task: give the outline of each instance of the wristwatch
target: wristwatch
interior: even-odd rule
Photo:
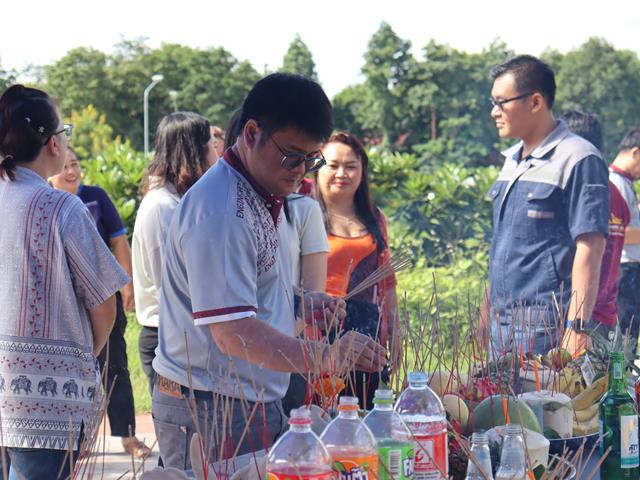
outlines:
[[[579,318],[574,319],[576,320],[567,320],[566,323],[566,327],[567,329],[571,329],[577,333],[587,333],[589,332],[586,326],[589,323]]]

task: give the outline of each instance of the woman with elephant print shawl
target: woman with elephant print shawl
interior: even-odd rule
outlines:
[[[96,356],[104,347],[115,318],[115,292],[128,282],[128,278],[102,240],[87,209],[76,196],[51,188],[46,179],[62,170],[66,158],[67,138],[71,133],[71,126],[63,124],[56,106],[47,94],[39,90],[14,84],[0,96],[0,240],[0,302],[0,387],[0,446],[5,447],[11,460],[10,478],[39,479],[66,478],[71,474],[67,457],[70,450],[77,457],[83,432],[88,435],[95,422],[101,394]]]

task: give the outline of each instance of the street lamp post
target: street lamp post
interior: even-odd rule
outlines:
[[[177,101],[178,93],[176,90],[170,90],[168,93],[172,103],[173,110],[175,113],[178,109]]]
[[[144,150],[145,154],[149,154],[149,136],[148,113],[148,96],[150,92],[157,84],[163,80],[163,75],[159,74],[155,74],[151,77],[152,81],[144,90],[143,99],[144,127]]]

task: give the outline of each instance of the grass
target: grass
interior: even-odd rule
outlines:
[[[127,314],[127,328],[125,334],[125,339],[127,346],[128,363],[133,391],[136,413],[151,412],[151,400],[148,388],[148,380],[142,369],[138,349],[138,338],[141,330],[141,326],[136,319],[135,314]]]

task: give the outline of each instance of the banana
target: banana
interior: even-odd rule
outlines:
[[[573,436],[583,436],[595,433],[599,431],[600,425],[600,421],[598,416],[594,416],[590,421],[581,423],[573,422]]]
[[[568,393],[571,386],[575,384],[576,380],[581,380],[581,375],[578,377],[569,367],[565,367],[559,374],[558,391],[564,393]]]
[[[580,424],[581,423],[587,422],[594,418],[598,413],[599,409],[599,405],[600,404],[596,403],[585,409],[574,411],[574,421]]]
[[[584,410],[588,408],[599,401],[599,400],[606,391],[608,387],[608,376],[605,376],[599,379],[586,389],[583,391],[572,400],[574,411]]]

